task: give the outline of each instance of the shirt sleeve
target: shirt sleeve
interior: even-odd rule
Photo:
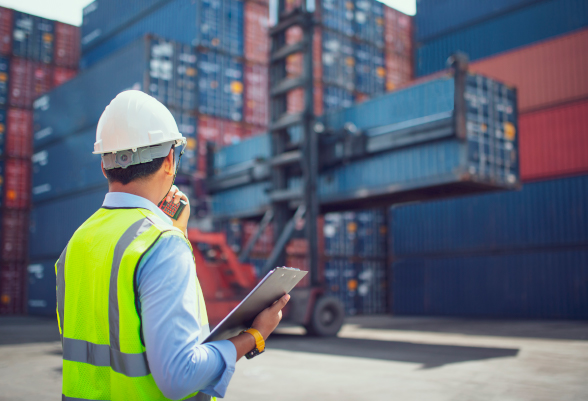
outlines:
[[[143,332],[149,366],[156,383],[165,396],[172,399],[181,399],[199,390],[212,396],[224,397],[228,385],[234,372],[236,360],[236,348],[227,340],[198,345],[208,333],[208,328],[203,328],[196,314],[198,299],[196,291],[196,270],[191,252],[184,240],[173,235],[164,235],[157,242],[141,262],[137,276]]]

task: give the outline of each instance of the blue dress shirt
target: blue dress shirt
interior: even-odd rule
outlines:
[[[212,396],[223,397],[234,372],[236,360],[236,349],[229,340],[200,344],[209,333],[209,326],[203,327],[195,314],[199,298],[196,292],[196,267],[189,247],[182,239],[175,236],[165,236],[158,240],[142,260],[138,268],[137,279],[143,333],[150,370],[158,386],[165,396],[172,399],[181,399],[194,392],[201,391]],[[165,221],[171,224],[171,220],[154,204],[145,198],[123,192],[111,192],[106,195],[103,206],[113,208],[142,208],[152,211]]]

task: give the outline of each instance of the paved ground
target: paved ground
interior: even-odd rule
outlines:
[[[303,337],[300,329],[284,328],[268,342],[268,352],[252,361],[242,360],[239,364],[225,400],[328,400],[469,401],[496,400],[563,401],[588,400],[588,322],[550,322],[491,321],[427,318],[395,318],[384,316],[350,319],[337,339],[314,339]],[[60,348],[55,323],[47,320],[28,318],[2,318],[0,322],[0,400],[60,400],[61,375]]]

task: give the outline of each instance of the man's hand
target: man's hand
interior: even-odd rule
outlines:
[[[264,339],[264,340],[268,338],[271,333],[275,330],[282,318],[282,310],[290,299],[290,295],[286,294],[278,300],[271,306],[262,311],[255,319],[251,327],[256,329],[260,332]]]
[[[167,196],[166,201],[171,202],[178,204],[182,200],[186,201],[187,204],[177,220],[172,220],[174,227],[179,228],[187,237],[187,227],[190,214],[190,206],[189,201],[187,196],[182,192],[174,185],[173,185]]]

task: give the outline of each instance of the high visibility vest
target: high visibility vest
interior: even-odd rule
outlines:
[[[157,386],[151,373],[142,336],[136,275],[138,267],[143,257],[159,239],[165,236],[179,236],[192,248],[181,232],[149,210],[139,208],[127,209],[113,209],[101,208],[76,231],[56,264],[58,321],[63,345],[63,390],[62,400],[122,400],[126,401],[167,400]],[[204,330],[209,331],[207,315],[200,285],[196,280],[199,297],[197,315]],[[210,396],[203,393],[194,393],[184,399],[195,400],[211,400]]]

